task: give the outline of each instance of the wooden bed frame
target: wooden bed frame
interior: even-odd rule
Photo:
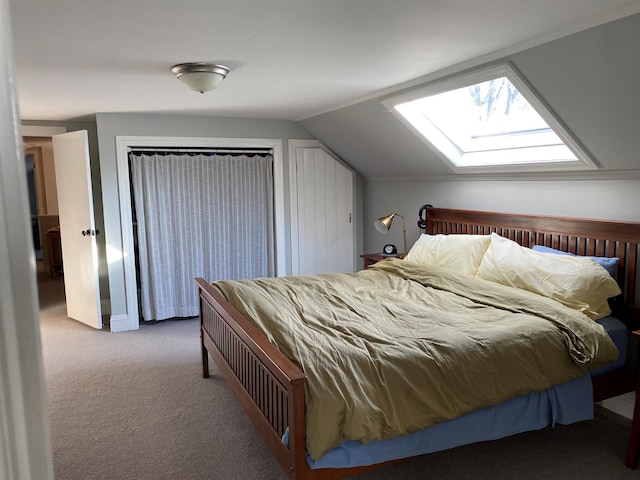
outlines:
[[[310,469],[306,459],[305,422],[305,375],[296,365],[281,353],[242,315],[202,278],[196,280],[200,293],[200,314],[203,376],[209,377],[209,355],[213,358],[218,368],[275,457],[291,480],[336,480],[393,463],[389,462],[363,467],[336,469]],[[581,255],[619,257],[618,280],[623,293],[614,303],[615,314],[633,329],[640,325],[640,310],[636,301],[637,280],[639,268],[640,223],[636,223],[447,209],[428,207],[426,215],[426,233],[487,234],[495,232],[528,247],[538,244]],[[635,367],[626,368],[594,379],[594,402],[635,390],[637,371]],[[289,427],[289,445],[284,445],[280,439]]]

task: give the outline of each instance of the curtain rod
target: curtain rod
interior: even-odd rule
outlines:
[[[194,153],[230,153],[265,154],[272,153],[272,149],[264,148],[266,149],[224,148],[208,148],[186,147],[166,147],[168,148],[160,147],[128,147],[128,152],[148,152],[157,153],[161,152]]]

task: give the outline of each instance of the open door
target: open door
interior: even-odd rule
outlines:
[[[60,229],[67,313],[69,317],[98,329],[102,329],[102,319],[99,290],[99,279],[96,235],[100,234],[95,227],[88,141],[88,133],[83,130],[52,136],[54,154],[60,224]]]

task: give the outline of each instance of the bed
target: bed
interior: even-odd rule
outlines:
[[[309,460],[307,445],[305,389],[307,377],[298,366],[273,345],[255,324],[233,307],[218,290],[202,279],[195,279],[199,289],[203,376],[208,377],[210,356],[288,477],[292,479],[340,479],[424,452],[403,444],[398,447],[400,452],[388,460],[372,460],[368,457],[357,466],[319,467]],[[580,256],[619,257],[615,278],[622,292],[610,302],[617,323],[624,322],[619,343],[626,353],[628,331],[636,326],[640,316],[636,301],[638,256],[638,244],[640,240],[640,224],[633,223],[446,209],[426,208],[426,234],[488,235],[495,234],[525,247],[546,247]],[[635,390],[636,370],[634,361],[624,358],[613,368],[605,368],[596,375],[583,376],[568,383],[579,383],[578,392],[592,393],[595,402]],[[413,444],[435,442],[426,452],[486,439],[476,437],[465,427],[447,428],[447,421],[424,430],[430,438],[412,439]],[[523,405],[510,405],[511,413],[516,420],[533,400],[528,396]],[[535,425],[515,426],[513,433],[542,427]],[[380,449],[387,451],[391,448],[385,442]],[[490,412],[488,418],[495,418],[496,412]],[[504,437],[508,429],[497,434]],[[636,356],[631,348],[629,357]],[[554,391],[554,397],[563,393]]]

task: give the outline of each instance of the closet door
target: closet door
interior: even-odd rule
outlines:
[[[291,149],[293,155],[291,177],[292,227],[292,274],[299,275],[332,272],[354,272],[354,263],[354,174],[333,156],[320,147],[297,146]]]

